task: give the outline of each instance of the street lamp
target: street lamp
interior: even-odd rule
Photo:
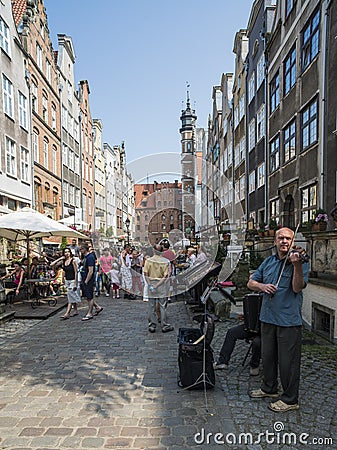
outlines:
[[[125,223],[127,230],[127,244],[129,247],[130,243],[130,233],[129,229],[130,225],[130,220],[128,217],[125,221]]]

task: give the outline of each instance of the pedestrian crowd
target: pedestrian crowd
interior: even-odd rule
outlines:
[[[88,307],[86,314],[80,319],[86,322],[103,311],[103,307],[96,302],[98,296],[103,295],[115,300],[122,298],[132,300],[139,298],[148,303],[148,332],[155,332],[157,323],[165,333],[174,329],[167,321],[166,307],[173,294],[174,275],[180,271],[178,262],[183,262],[186,268],[197,264],[197,258],[198,252],[191,248],[183,250],[177,253],[171,248],[170,242],[166,240],[153,246],[149,245],[139,249],[126,244],[123,249],[112,248],[94,249],[91,241],[79,243],[74,238],[71,244],[53,254],[44,252],[40,255],[31,255],[30,266],[26,259],[15,262],[14,269],[2,278],[12,278],[12,285],[17,295],[28,280],[34,288],[42,289],[42,281],[49,280],[45,288],[45,296],[62,294],[66,293],[68,302],[66,312],[61,316],[61,320],[66,320],[79,314],[78,305],[84,297],[87,301]],[[205,253],[199,250],[200,262],[206,258]]]

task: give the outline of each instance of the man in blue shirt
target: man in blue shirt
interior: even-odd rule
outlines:
[[[93,300],[94,295],[95,277],[95,267],[96,261],[94,256],[89,250],[89,246],[86,242],[80,245],[80,250],[83,257],[81,268],[81,284],[82,296],[86,297],[88,302],[88,311],[86,315],[82,319],[82,321],[86,321],[93,318],[93,307],[95,307],[95,315],[99,314],[104,308],[100,306]]]
[[[301,312],[303,297],[302,291],[306,286],[308,279],[308,264],[303,262],[298,248],[289,254],[285,267],[284,262],[289,249],[293,245],[294,233],[291,229],[285,227],[278,230],[275,236],[276,254],[265,259],[250,279],[247,285],[249,289],[263,293],[263,298],[260,316],[261,324],[262,357],[263,365],[263,381],[260,389],[251,391],[249,395],[253,398],[271,397],[280,399],[269,404],[270,409],[277,412],[281,412],[299,409],[298,399],[300,371],[302,325],[302,316]],[[278,368],[280,375],[280,379],[283,390],[282,394],[278,395]],[[284,270],[280,279],[283,266]]]

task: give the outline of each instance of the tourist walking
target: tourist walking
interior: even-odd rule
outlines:
[[[109,274],[112,269],[113,259],[112,255],[110,253],[109,248],[104,248],[103,250],[103,254],[100,258],[99,263],[100,261],[101,276],[102,286],[102,290],[105,289],[105,294],[108,298],[109,297],[110,293],[110,278]]]
[[[94,301],[95,272],[96,261],[94,256],[89,250],[89,246],[86,242],[80,245],[80,250],[83,257],[81,268],[81,284],[82,296],[87,298],[88,304],[88,310],[86,315],[82,319],[82,321],[87,321],[93,318],[93,308],[95,308],[95,315],[99,314],[103,309],[103,307],[99,306],[97,302]]]
[[[117,263],[113,263],[112,265],[112,269],[110,272],[110,280],[112,289],[112,298],[120,298],[119,285],[120,287],[120,276],[119,267]]]
[[[78,280],[78,266],[75,258],[70,249],[71,248],[64,248],[62,253],[62,257],[58,259],[51,263],[51,267],[56,266],[60,263],[62,263],[63,277],[63,281],[66,287],[67,296],[68,302],[67,309],[65,313],[61,318],[63,320],[69,319],[72,307],[74,311],[72,316],[78,316],[78,311],[77,306],[81,301]]]
[[[148,304],[149,305],[148,312],[148,330],[152,333],[156,331],[157,316],[156,313],[156,304],[158,303],[160,308],[160,312],[162,332],[174,331],[174,327],[167,322],[167,313],[166,309],[168,290],[169,285],[168,281],[170,274],[170,261],[162,256],[163,248],[160,244],[155,244],[154,249],[154,256],[147,258],[144,267],[144,274],[148,287],[148,297],[149,295]]]
[[[132,283],[131,264],[131,259],[130,254],[131,250],[130,246],[126,245],[121,253],[120,257],[120,261],[121,267],[120,265],[121,281],[121,287],[124,291],[124,298],[131,298]]]

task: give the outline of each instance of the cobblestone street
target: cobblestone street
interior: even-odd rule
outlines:
[[[175,326],[175,332],[149,334],[147,330],[147,304],[141,301],[100,299],[105,311],[89,322],[81,322],[80,316],[64,321],[59,320],[60,313],[46,320],[7,324],[0,332],[1,363],[0,386],[0,449],[83,449],[96,448],[178,450],[189,448],[213,449],[220,448],[245,449],[285,449],[308,448],[309,445],[267,443],[263,437],[260,444],[248,445],[244,444],[216,443],[213,435],[233,433],[231,442],[239,438],[239,432],[251,433],[255,441],[260,433],[277,430],[296,434],[297,440],[301,433],[308,433],[307,443],[316,437],[334,439],[334,444],[310,445],[312,449],[337,449],[336,399],[337,389],[336,362],[337,348],[313,343],[311,334],[306,337],[303,354],[300,410],[279,415],[268,410],[268,400],[251,400],[247,394],[248,389],[259,386],[259,377],[248,377],[248,364],[242,368],[242,361],[249,345],[243,341],[238,343],[227,371],[217,372],[216,389],[207,391],[206,399],[202,390],[196,391],[179,390],[177,386],[177,334],[179,327],[197,326],[191,322],[192,315],[183,301],[170,304],[168,308],[170,320]],[[237,322],[234,316],[231,320],[216,323],[216,332],[212,344],[217,356],[227,329]],[[84,314],[86,309],[83,305],[80,312]]]

